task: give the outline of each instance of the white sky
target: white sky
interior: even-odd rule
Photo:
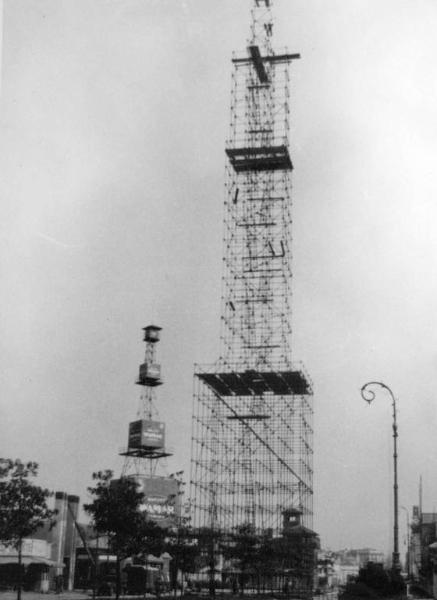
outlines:
[[[174,454],[167,469],[189,471],[193,363],[213,362],[218,358],[224,164],[224,143],[228,133],[232,50],[244,49],[249,25],[250,0],[4,0],[1,124],[0,129],[0,269],[3,292],[0,297],[0,344],[2,359],[0,378],[0,455],[38,460],[42,484],[85,497],[93,469],[121,469],[120,447],[127,442],[127,423],[135,418],[140,389],[133,384],[144,353],[141,328],[153,322],[164,327],[158,353],[166,383],[159,390],[159,407]],[[291,96],[294,224],[293,358],[304,361],[315,385],[315,526],[326,548],[369,546],[391,550],[391,405],[382,393],[369,409],[358,391],[368,380],[381,379],[398,396],[400,505],[417,504],[419,475],[423,474],[425,510],[437,508],[436,447],[437,332],[434,315],[437,296],[437,192],[437,3],[433,0],[275,0],[275,43],[303,56],[293,64]],[[405,551],[405,513],[401,511],[401,552]]]

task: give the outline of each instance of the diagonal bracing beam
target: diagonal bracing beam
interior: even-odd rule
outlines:
[[[210,388],[213,393],[233,414],[256,438],[260,442],[270,451],[282,465],[303,485],[307,492],[311,494],[314,492],[311,489],[303,479],[281,458],[273,449],[251,426],[247,421],[243,418],[216,392],[211,388]]]

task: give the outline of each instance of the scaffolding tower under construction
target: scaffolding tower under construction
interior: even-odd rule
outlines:
[[[191,476],[192,525],[230,533],[243,524],[249,524],[258,532],[270,531],[276,536],[283,531],[285,514],[298,514],[300,525],[312,529],[313,412],[311,383],[302,366],[291,361],[291,174],[293,167],[289,150],[289,66],[300,56],[286,51],[274,51],[271,44],[273,28],[270,0],[253,0],[250,37],[246,54],[233,56],[230,135],[226,148],[226,196],[224,210],[224,245],[221,317],[221,352],[219,360],[212,366],[195,366],[194,384]]]

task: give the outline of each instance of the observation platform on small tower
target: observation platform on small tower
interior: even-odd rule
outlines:
[[[302,371],[274,371],[268,372],[253,370],[247,370],[240,372],[202,373],[197,373],[197,377],[206,383],[207,386],[220,396],[260,396],[267,393],[279,396],[294,395],[308,395],[312,393],[311,386],[305,375]]]
[[[136,458],[154,459],[158,459],[172,456],[172,453],[164,449],[142,448],[122,448],[119,453],[119,455],[124,456]]]

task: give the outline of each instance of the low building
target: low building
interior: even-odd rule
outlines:
[[[333,569],[334,571],[333,578],[338,586],[343,586],[357,578],[360,570],[368,565],[368,563],[383,564],[385,558],[383,553],[377,550],[370,548],[362,548],[360,549],[345,549],[332,552],[332,557],[334,562]]]
[[[56,491],[54,508],[58,511],[54,527],[50,528],[48,524],[36,531],[32,538],[23,539],[22,554],[22,563],[23,567],[22,578],[24,589],[45,592],[49,590],[73,589],[76,548],[77,540],[75,522],[78,513],[79,497]],[[18,579],[18,554],[16,549],[10,546],[0,545],[0,586],[4,588],[14,587]]]
[[[22,580],[24,589],[46,592],[49,590],[50,582],[50,573],[55,568],[59,566],[52,558],[52,544],[44,540],[27,538],[23,540],[22,549],[22,559],[23,571]],[[18,552],[14,547],[10,546],[0,545],[0,584],[2,588],[15,587],[18,577]]]
[[[385,558],[384,553],[371,548],[363,548],[361,549],[347,549],[336,551],[334,554],[338,564],[350,566],[356,566],[359,568],[365,567],[369,562],[376,563],[385,563]]]

